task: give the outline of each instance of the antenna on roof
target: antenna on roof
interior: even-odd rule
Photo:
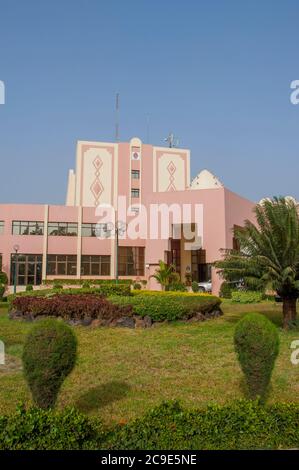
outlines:
[[[116,101],[115,106],[116,104],[115,113],[115,141],[118,142],[119,140],[119,93],[116,93]]]
[[[168,142],[169,148],[178,147],[179,143],[179,141],[177,138],[175,142],[174,134],[172,132],[170,133],[169,133],[168,137],[163,140],[166,142]]]

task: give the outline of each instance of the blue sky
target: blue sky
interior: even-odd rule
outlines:
[[[254,200],[270,195],[293,195],[299,199],[299,107],[290,103],[290,82],[299,78],[299,1],[163,0],[59,0],[44,1],[0,0],[0,78],[6,85],[6,104],[0,106],[0,151],[1,171],[0,202],[64,203],[68,169],[74,167],[76,140],[114,141],[114,103],[116,91],[120,92],[120,137],[123,142],[136,135],[145,141],[147,136],[147,115],[149,115],[149,137],[152,144],[163,145],[163,140],[171,130],[179,138],[181,146],[191,148],[193,176],[202,168],[209,168],[232,190]]]

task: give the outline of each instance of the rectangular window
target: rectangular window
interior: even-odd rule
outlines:
[[[11,285],[13,285],[15,281],[15,274],[16,276],[17,285],[40,285],[42,281],[42,255],[24,254],[11,254]]]
[[[39,221],[13,221],[12,224],[12,234],[15,235],[43,235],[44,231],[44,223]]]
[[[72,275],[77,275],[77,255],[47,255],[47,275],[63,276]]]
[[[48,227],[48,235],[51,236],[77,236],[78,234],[78,225],[77,223],[65,222],[49,222]]]
[[[108,237],[109,235],[108,224],[104,223],[100,224],[101,223],[94,224],[96,223],[83,223],[82,226],[82,237]]]
[[[118,274],[122,276],[144,276],[145,254],[145,247],[119,247],[118,262]]]
[[[131,174],[132,179],[138,179],[139,181],[140,177],[140,171],[138,170],[133,170],[132,169]]]
[[[131,189],[131,197],[134,198],[139,198],[140,192],[140,190],[135,188],[133,189]]]
[[[81,276],[110,276],[110,255],[82,255],[81,260]]]
[[[0,235],[4,233],[4,221],[0,221]]]

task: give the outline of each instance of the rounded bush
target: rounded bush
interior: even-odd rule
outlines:
[[[279,351],[279,338],[277,328],[263,315],[256,313],[252,313],[244,316],[238,323],[235,330],[234,339],[235,348],[240,365],[245,376],[246,384],[248,389],[249,397],[253,399],[260,397],[263,401],[265,399],[276,359]]]
[[[194,281],[193,280],[191,287],[192,287],[192,291],[195,293],[199,292],[199,287],[198,282]]]
[[[26,290],[25,288],[26,292],[34,291],[33,290],[33,286],[29,284],[30,285],[26,285]]]
[[[43,409],[53,408],[55,404],[61,386],[64,380],[72,370],[76,362],[77,342],[75,335],[70,327],[61,321],[49,319],[39,321],[32,329],[25,340],[24,350],[22,358],[25,378],[31,391],[33,400],[36,405]]]

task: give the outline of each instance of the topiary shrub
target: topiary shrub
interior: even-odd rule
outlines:
[[[31,285],[26,285],[25,291],[28,292],[33,291],[33,286]]]
[[[232,284],[229,283],[225,281],[221,284],[219,295],[222,298],[230,299],[232,296]]]
[[[167,286],[166,291],[181,292],[187,292],[187,288],[186,285],[181,282],[175,282],[170,284]]]
[[[193,280],[191,287],[192,287],[192,291],[195,293],[199,292],[199,287],[198,282],[194,281]]]
[[[136,290],[141,290],[142,288],[141,284],[137,282],[136,281],[133,285],[133,289]]]
[[[235,330],[234,339],[235,348],[239,362],[244,373],[249,396],[252,399],[259,397],[263,400],[265,400],[276,358],[279,351],[279,338],[277,329],[272,322],[262,315],[257,313],[249,313],[238,322]]]
[[[40,321],[32,328],[25,341],[22,359],[23,363],[24,375],[31,391],[33,400],[36,405],[43,409],[53,408],[55,404],[61,386],[64,380],[72,370],[76,362],[77,342],[76,337],[71,328],[62,322],[50,319]]]

